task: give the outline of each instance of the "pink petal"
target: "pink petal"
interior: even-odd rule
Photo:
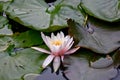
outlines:
[[[31,47],[31,48],[39,51],[45,53],[51,54],[52,53],[42,48],[35,47]]]
[[[75,47],[77,48],[74,48],[66,52],[65,54],[71,54],[77,51],[80,47]]]
[[[49,55],[45,60],[43,63],[42,67],[44,68],[48,66],[52,61],[55,56],[53,55]]]
[[[60,66],[60,57],[55,57],[54,61],[53,62],[53,66],[54,72],[56,72]]]

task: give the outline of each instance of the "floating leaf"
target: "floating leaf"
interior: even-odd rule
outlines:
[[[43,30],[47,32],[59,30],[63,28],[67,27],[67,23],[66,21],[68,20],[65,20],[70,18],[75,19],[75,21],[79,22],[83,22],[83,17],[79,10],[77,8],[73,8],[73,7],[69,5],[70,6],[61,3],[63,2],[58,0],[54,3],[55,4],[50,6],[43,0],[14,0],[9,6],[8,10],[6,12],[10,18],[16,21],[21,24],[34,29],[39,30]],[[75,4],[74,4],[75,6],[77,5]]]
[[[77,57],[72,56],[70,57],[64,59],[66,59],[65,62],[67,64],[66,68],[67,67],[69,68],[64,72],[68,79],[73,80],[109,80],[113,78],[117,75],[117,70],[115,69],[113,69],[115,68],[111,66],[111,67],[104,68],[100,69],[96,69],[89,67],[89,65],[88,61],[84,58],[81,57],[81,58],[77,56]]]
[[[0,0],[0,12],[1,12],[5,11],[12,0]]]
[[[7,36],[0,36],[0,51],[2,51],[6,50],[9,46],[9,44],[14,43],[13,39],[11,37]]]
[[[39,67],[41,66],[43,59],[42,61],[43,57],[41,53],[40,55],[40,52],[38,52],[29,48],[28,49],[24,49],[15,51],[12,51],[17,55],[12,55],[14,56],[9,55],[9,53],[5,51],[4,52],[0,52],[0,79],[3,80],[21,80],[21,77],[26,74],[31,73],[38,73],[40,72],[42,68]]]
[[[40,76],[40,74],[30,73],[28,75],[27,73],[24,77],[24,80],[36,80],[36,78]]]
[[[74,37],[77,42],[78,40],[78,46],[84,47],[89,49],[98,53],[105,54],[107,54],[115,50],[120,47],[120,38],[119,36],[120,32],[120,28],[119,23],[108,23],[100,21],[96,19],[93,20],[93,17],[92,19],[88,21],[88,25],[86,26],[82,26],[78,23],[75,22],[71,20],[68,20],[68,24],[70,27],[69,33]]]
[[[108,57],[104,58],[101,58],[98,60],[94,62],[91,62],[91,67],[96,68],[100,68],[98,69],[102,68],[105,68],[112,65],[113,63],[113,62],[112,58]]]
[[[119,49],[114,53],[113,57],[114,63],[115,68],[116,67],[120,66],[120,49]]]
[[[16,35],[14,36],[13,37],[15,44],[16,47],[30,47],[35,45],[39,45],[43,43],[43,41],[40,35],[40,32],[32,30],[30,30]]]
[[[7,18],[2,16],[0,16],[0,29],[4,27],[8,22]]]
[[[90,15],[103,20],[107,21],[112,22],[120,20],[120,5],[119,7],[120,3],[119,0],[82,0],[81,5],[82,7],[86,12],[87,13]]]

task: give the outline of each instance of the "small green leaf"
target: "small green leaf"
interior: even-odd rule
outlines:
[[[114,65],[116,67],[120,66],[120,49],[119,49],[114,53],[113,57]]]
[[[2,16],[0,16],[0,29],[4,27],[8,22],[7,18]]]
[[[13,39],[9,36],[0,36],[0,51],[5,51],[9,46],[9,45],[14,43]]]
[[[26,74],[24,77],[24,80],[36,80],[36,77],[40,76],[40,74],[28,73],[30,74]]]
[[[43,41],[40,35],[40,32],[32,30],[30,30],[25,32],[24,32],[17,35],[14,35],[13,37],[15,44],[16,47],[30,47],[35,45],[39,45],[43,43]]]

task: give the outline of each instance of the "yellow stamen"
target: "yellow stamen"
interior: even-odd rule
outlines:
[[[51,41],[52,45],[54,45],[58,46],[62,44],[62,41],[58,40],[53,41],[52,42]]]

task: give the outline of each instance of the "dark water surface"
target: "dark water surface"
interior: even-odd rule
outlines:
[[[39,76],[34,80],[70,80],[68,79],[67,79],[62,71],[57,72],[57,73],[52,72],[52,69],[49,67],[45,69],[40,75],[41,76]]]

